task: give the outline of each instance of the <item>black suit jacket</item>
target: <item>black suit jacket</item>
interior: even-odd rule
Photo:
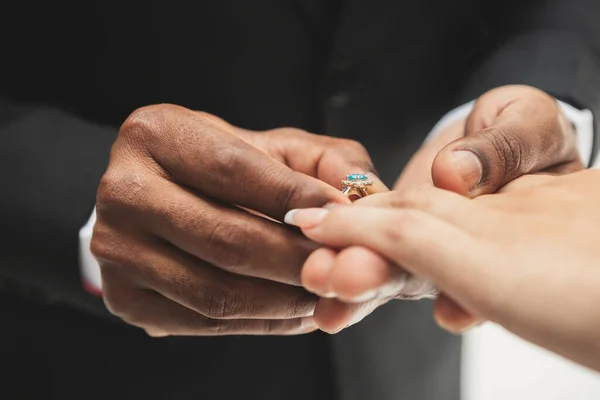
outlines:
[[[0,11],[0,137],[1,215],[4,233],[0,248],[1,301],[0,360],[12,372],[2,377],[5,398],[62,398],[231,399],[235,398],[278,399],[459,399],[459,339],[443,333],[432,324],[429,303],[396,302],[380,309],[362,323],[334,337],[317,334],[288,338],[237,337],[152,339],[110,317],[100,300],[83,291],[78,273],[77,234],[92,210],[97,182],[103,172],[120,122],[136,107],[165,101],[211,112],[239,126],[254,129],[293,126],[328,135],[357,139],[367,146],[383,179],[391,184],[434,123],[445,111],[498,85],[520,83],[534,85],[577,106],[600,111],[599,29],[600,3],[596,0],[503,1],[433,0],[405,3],[395,0],[312,0],[130,1],[101,0],[72,2],[9,2]]]

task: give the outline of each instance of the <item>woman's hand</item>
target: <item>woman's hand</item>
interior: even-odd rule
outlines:
[[[589,170],[555,178],[516,183],[502,193],[471,200],[447,191],[428,187],[404,193],[392,192],[370,196],[368,202],[328,209],[298,210],[292,214],[293,220],[309,238],[331,248],[345,250],[331,255],[328,277],[329,285],[345,295],[374,290],[385,291],[389,284],[390,269],[363,265],[363,254],[376,253],[410,273],[434,282],[456,304],[479,319],[493,321],[524,338],[590,367],[600,370],[600,315],[597,310],[600,303],[600,171]]]
[[[422,185],[436,186],[469,197],[492,193],[520,176],[534,173],[563,174],[583,168],[575,144],[575,133],[553,98],[534,88],[523,86],[507,86],[492,90],[478,99],[469,117],[451,124],[423,146],[407,166],[393,189],[402,192]],[[362,269],[377,270],[382,273],[378,276],[387,283],[365,281],[348,291],[330,286],[329,271],[338,251],[324,248],[312,254],[302,271],[303,285],[324,298],[319,301],[315,314],[315,319],[320,328],[329,332],[336,332],[360,320],[374,309],[393,298],[419,298],[430,295],[437,290],[431,283],[410,276],[381,256],[367,249],[348,249],[341,252],[339,257],[360,260]],[[476,319],[457,306],[442,294],[436,305],[438,321],[452,331],[461,331],[476,323]],[[354,220],[360,225],[361,216],[357,215]],[[372,201],[365,197],[358,204]]]

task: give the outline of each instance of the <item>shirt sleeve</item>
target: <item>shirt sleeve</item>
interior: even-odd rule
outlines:
[[[101,300],[90,295],[82,288],[78,248],[78,233],[90,216],[99,181],[107,166],[111,147],[117,135],[118,128],[89,119],[70,110],[42,103],[18,100],[4,93],[0,93],[0,135],[2,142],[0,149],[0,175],[5,189],[0,196],[0,210],[6,234],[0,244],[0,286],[3,292],[41,304],[72,307],[98,317],[118,320],[108,312]]]
[[[90,217],[86,224],[81,229],[79,233],[79,249],[80,271],[84,288],[90,293],[97,296],[101,296],[102,292],[102,282],[99,264],[92,254],[90,248],[93,230],[96,220],[96,211],[95,207]]]

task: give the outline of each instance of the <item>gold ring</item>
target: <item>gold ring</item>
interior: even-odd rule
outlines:
[[[366,175],[362,174],[350,174],[352,175],[347,175],[345,179],[341,181],[342,185],[342,194],[348,197],[352,195],[355,195],[361,198],[368,195],[367,188],[374,184]]]

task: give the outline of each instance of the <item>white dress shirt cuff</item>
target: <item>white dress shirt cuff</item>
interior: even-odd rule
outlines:
[[[102,282],[99,264],[92,254],[90,248],[93,230],[96,219],[96,210],[94,209],[91,216],[85,225],[81,229],[79,233],[79,251],[80,271],[83,284],[85,289],[92,294],[97,295],[101,295],[102,289]]]

